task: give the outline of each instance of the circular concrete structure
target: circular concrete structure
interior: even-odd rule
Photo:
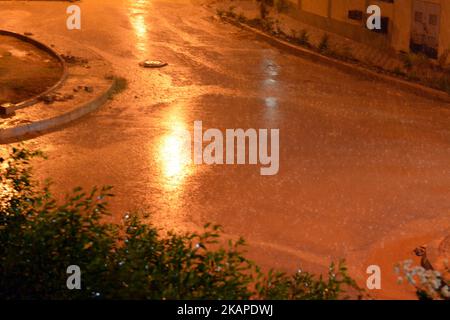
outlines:
[[[57,88],[63,81],[65,77],[65,67],[64,62],[57,53],[50,48],[28,37],[10,32],[0,30],[0,105],[8,103],[15,104],[19,109],[33,104],[38,101],[39,97]]]

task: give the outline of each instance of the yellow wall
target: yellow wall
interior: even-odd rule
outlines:
[[[332,18],[337,20],[342,21],[348,22],[354,24],[362,24],[360,23],[362,22],[349,19],[348,18],[348,11],[351,10],[359,10],[365,12],[365,0],[334,0],[336,1],[332,1]]]
[[[397,49],[405,50],[409,48],[409,44],[411,27],[413,17],[412,16],[413,0],[395,0],[395,31],[392,45]],[[426,0],[426,2],[430,2],[440,4],[441,10],[440,15],[439,46],[439,57],[447,50],[450,50],[450,0]]]
[[[362,0],[332,0],[332,18],[337,20],[355,24],[362,24],[361,22],[352,20],[348,18],[348,10],[359,10],[366,14],[367,7],[366,2],[370,5],[378,5],[381,9],[382,15],[392,18],[394,13],[394,8],[393,4],[381,1],[374,0],[370,1]],[[401,1],[403,0],[396,0]],[[365,21],[362,22],[365,23]]]
[[[446,0],[442,0],[441,3],[441,17],[440,32],[439,55],[443,54],[446,50],[450,50],[450,1]],[[450,62],[450,58],[446,61]]]
[[[391,43],[392,47],[397,50],[401,50],[407,52],[409,51],[411,29],[412,19],[412,0],[396,0],[393,7],[394,8],[391,19],[391,30],[392,34]]]
[[[302,8],[303,10],[323,17],[327,17],[328,15],[328,0],[302,0]]]
[[[414,0],[396,0],[392,3],[376,0],[331,0],[331,18],[335,20],[352,24],[356,26],[361,25],[361,33],[366,31],[362,29],[366,21],[355,21],[348,18],[348,10],[360,10],[366,13],[367,5],[374,4],[380,6],[382,11],[382,15],[390,18],[389,32],[388,39],[392,47],[397,50],[409,51],[412,17],[412,5]],[[441,19],[439,45],[439,55],[443,54],[446,50],[450,51],[450,0],[425,0],[429,2],[437,3],[441,5]],[[329,0],[300,0],[302,10],[323,17],[328,17],[329,8],[328,10]]]

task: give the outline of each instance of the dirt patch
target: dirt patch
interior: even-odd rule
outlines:
[[[30,44],[10,36],[0,35],[0,104],[9,102],[16,103],[33,97],[45,91],[58,82],[62,75],[63,71],[59,61],[48,53]]]

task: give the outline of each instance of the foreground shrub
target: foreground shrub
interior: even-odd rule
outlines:
[[[243,240],[231,241],[224,248],[220,239],[221,229],[217,226],[206,225],[203,233],[176,234],[172,232],[162,237],[154,226],[146,224],[136,215],[126,215],[121,224],[106,223],[102,218],[109,214],[106,200],[112,196],[109,187],[94,189],[88,194],[77,188],[59,204],[50,193],[48,183],[40,187],[33,178],[29,160],[41,153],[14,148],[6,159],[0,159],[0,299],[226,299],[331,299],[346,298],[345,292],[348,288],[357,296],[361,291],[349,276],[343,263],[331,266],[327,277],[318,277],[306,272],[299,272],[291,277],[273,270],[265,274],[252,262],[245,258],[242,249],[245,244]],[[68,276],[66,270],[69,265],[78,265],[81,270],[81,290],[68,290],[66,284]]]
[[[422,266],[414,266],[412,260],[406,260],[396,266],[395,270],[398,275],[399,273],[399,282],[402,283],[406,279],[407,283],[415,287],[417,297],[421,300],[450,300],[450,289],[448,284],[443,277],[442,273],[436,270],[426,269]],[[450,267],[446,265],[447,273],[450,273]]]

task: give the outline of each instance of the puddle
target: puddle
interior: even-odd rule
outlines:
[[[11,49],[7,51],[9,52],[15,57],[20,58],[24,58],[30,55],[31,53],[29,52],[16,49]]]
[[[1,45],[0,46],[0,57],[6,57],[11,56],[17,59],[24,60],[36,60],[36,58],[39,58],[33,51],[19,49],[17,48],[9,45],[3,44]]]

